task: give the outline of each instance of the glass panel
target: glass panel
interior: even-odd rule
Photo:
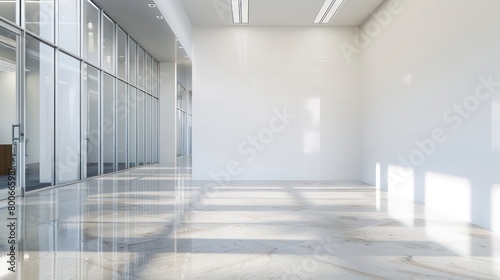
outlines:
[[[32,32],[37,35],[51,42],[54,42],[54,0],[33,0],[31,1],[25,1],[25,25],[27,30]]]
[[[124,32],[119,28],[117,28],[117,76],[125,80],[127,79],[127,36],[125,32]]]
[[[144,69],[145,61],[144,57],[145,53],[143,49],[140,46],[139,48],[137,62],[138,60],[138,72],[137,79],[138,87],[142,89],[144,89]]]
[[[136,102],[137,98],[136,89],[130,85],[129,90],[129,106],[128,104],[129,112],[129,167],[135,167],[137,160],[136,153],[137,155],[137,130],[136,126],[137,108],[137,104]]]
[[[80,55],[80,26],[79,22],[80,0],[65,0],[63,1],[58,1],[59,12],[58,10],[59,18],[58,29],[59,35],[58,39],[60,47],[75,54]]]
[[[177,88],[177,108],[182,109],[182,104],[183,100],[182,89],[180,85],[178,83]]]
[[[182,107],[183,111],[187,112],[187,104],[188,102],[187,98],[188,100],[187,90],[185,88],[181,87],[182,99]]]
[[[104,174],[116,171],[115,170],[115,142],[114,137],[115,123],[114,114],[115,110],[114,105],[114,87],[115,79],[111,76],[107,74],[103,74],[103,110],[102,108],[103,115],[102,129],[103,139],[103,168]]]
[[[146,83],[145,87],[147,92],[150,93],[151,93],[151,86],[152,76],[151,78],[152,72],[152,62],[151,55],[150,57],[147,53],[146,60],[145,73],[146,79],[145,83]]]
[[[187,113],[183,112],[183,121],[182,125],[183,131],[182,137],[183,136],[182,140],[183,142],[183,156],[186,156],[187,154]]]
[[[14,145],[12,131],[13,125],[18,124],[17,111],[17,77],[16,73],[17,69],[17,59],[16,54],[17,36],[4,28],[0,27],[0,83],[1,87],[0,94],[0,159],[0,199],[7,198],[8,186],[15,185],[16,176],[9,178],[9,174],[18,174],[16,167],[13,163],[15,163],[15,156],[17,153],[16,145]],[[0,11],[7,6],[3,3],[0,7]]]
[[[78,180],[80,179],[80,62],[77,60],[63,53],[59,53],[58,76],[58,91],[56,97],[56,156],[57,184]]]
[[[183,112],[181,110],[177,109],[177,119],[176,123],[177,129],[177,156],[181,156],[183,155],[182,152],[183,148],[182,143],[182,116]]]
[[[153,139],[152,144],[153,150],[152,148],[153,156],[152,162],[156,163],[158,162],[158,100],[155,98],[153,98],[153,103],[152,114],[153,112],[152,119],[152,135]]]
[[[188,115],[188,155],[191,155],[192,153],[192,115]]]
[[[26,191],[46,186],[52,185],[54,181],[53,170],[54,146],[54,49],[30,36],[26,36],[26,94],[25,149],[26,158],[25,173]]]
[[[187,95],[187,110],[188,114],[192,114],[192,91],[190,91]]]
[[[86,178],[100,175],[100,169],[99,165],[100,159],[100,137],[99,122],[100,82],[100,71],[93,67],[84,64],[84,88],[83,92],[85,96],[83,98],[86,114],[82,119],[83,123],[83,138],[85,141],[86,147],[83,149],[86,153],[86,174],[82,174],[84,178]]]
[[[84,44],[83,53],[83,57],[93,64],[99,66],[100,35],[100,19],[100,11],[91,1],[87,0],[84,5],[84,23],[83,40]]]
[[[158,97],[159,86],[158,83],[158,64],[157,62],[153,60],[152,71],[152,87],[153,95],[157,97]]]
[[[13,0],[15,1],[0,1],[0,17],[2,17],[5,19],[14,23],[16,23],[17,17],[16,18],[17,13],[16,10],[19,4],[18,5],[18,0]]]
[[[146,128],[145,137],[146,163],[150,164],[151,162],[151,97],[150,95],[146,95],[145,112],[145,130]]]
[[[127,86],[123,81],[118,81],[117,90],[117,106],[116,110],[117,114],[116,116],[117,120],[117,135],[116,139],[117,147],[117,160],[118,170],[122,170],[127,168],[127,138],[126,136],[127,128],[126,124],[127,120]]]
[[[136,79],[137,71],[136,67],[137,55],[137,46],[135,42],[131,39],[129,39],[129,82],[134,85],[136,85]]]
[[[145,131],[144,122],[144,104],[145,94],[141,91],[137,91],[137,146],[137,153],[138,165],[144,165],[145,160],[144,157],[144,137]]]
[[[115,62],[114,63],[115,56],[114,52],[116,51],[114,47],[115,43],[115,27],[114,22],[105,15],[103,17],[103,36],[102,49],[103,47],[102,54],[103,52],[102,61],[102,68],[110,73],[114,74],[114,70]]]

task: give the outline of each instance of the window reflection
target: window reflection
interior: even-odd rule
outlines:
[[[26,105],[26,136],[25,140],[26,154],[26,163],[25,167],[26,177],[26,189],[31,190],[37,188],[51,185],[54,183],[52,163],[54,151],[54,49],[34,38],[27,35],[26,46],[26,93],[25,97]]]
[[[85,97],[83,99],[85,103],[82,107],[86,114],[82,119],[84,123],[82,129],[84,130],[82,139],[84,139],[83,145],[85,145],[84,151],[86,151],[86,172],[82,175],[86,178],[96,176],[100,174],[100,143],[101,145],[99,129],[100,126],[99,121],[100,112],[99,114],[100,94],[100,71],[97,69],[88,65],[84,65],[84,88],[83,93]]]
[[[103,26],[102,59],[102,68],[112,74],[114,73],[115,59],[115,27],[113,22],[105,15],[103,15]]]
[[[130,85],[129,90],[129,106],[128,104],[129,112],[129,167],[133,167],[137,166],[137,125],[136,127],[137,121],[137,96],[136,89]]]
[[[126,33],[119,28],[117,28],[117,59],[116,57],[117,65],[117,76],[123,79],[127,79],[127,63],[128,59],[127,52],[127,37]]]
[[[26,29],[43,38],[51,42],[55,41],[54,40],[54,0],[38,0],[33,1],[25,1],[25,21]]]
[[[100,11],[91,1],[87,0],[84,5],[84,29],[83,34],[84,42],[83,57],[95,66],[99,66],[100,34]]]
[[[56,97],[56,148],[56,166],[57,182],[58,184],[79,180],[80,178],[80,79],[80,61],[63,53],[59,53],[58,78],[58,89]]]
[[[0,1],[0,17],[1,17],[13,23],[17,23],[17,16],[15,15],[19,14],[16,12],[19,6],[19,0],[15,0],[11,1]]]
[[[74,54],[79,55],[80,53],[80,26],[79,22],[80,0],[66,0],[64,1],[58,1],[58,18],[59,46],[64,49]]]
[[[116,123],[115,118],[115,109],[114,105],[115,95],[115,78],[105,73],[103,76],[103,115],[102,123],[103,145],[103,172],[104,174],[116,171],[115,162],[115,127]]]
[[[117,148],[117,164],[118,170],[122,170],[127,168],[127,139],[126,135],[127,107],[127,86],[123,81],[118,81],[116,97],[116,120],[117,134],[116,138]]]

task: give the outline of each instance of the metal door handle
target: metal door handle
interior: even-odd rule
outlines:
[[[29,139],[26,138],[25,143],[25,156],[26,158],[29,157],[28,151],[28,147]]]
[[[12,125],[12,138],[13,142],[15,141],[19,141],[20,139],[20,124],[16,124],[18,125]],[[16,127],[17,129],[17,138],[16,135]]]

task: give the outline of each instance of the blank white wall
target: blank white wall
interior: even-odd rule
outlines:
[[[359,180],[360,176],[360,78],[359,60],[355,58],[350,64],[346,61],[341,50],[335,47],[343,41],[351,39],[355,32],[350,28],[314,27],[248,27],[221,27],[195,28],[193,32],[193,160],[193,176],[195,180],[227,179],[236,180]],[[282,122],[278,116],[286,113],[295,116]],[[251,144],[251,137],[256,137],[257,144]]]
[[[465,0],[422,0],[416,1],[396,0],[387,2],[379,10],[379,27],[372,17],[360,30],[371,35],[351,39],[348,44],[358,47],[350,57],[357,57],[360,51],[363,82],[362,98],[363,102],[363,181],[375,185],[376,163],[380,164],[382,188],[401,193],[406,197],[490,229],[493,220],[499,220],[498,211],[492,211],[493,207],[500,202],[491,200],[494,185],[500,183],[500,83],[500,19],[498,15],[500,1],[480,0],[473,3]],[[391,9],[395,11],[389,18],[387,12]],[[362,43],[355,46],[355,39]]]

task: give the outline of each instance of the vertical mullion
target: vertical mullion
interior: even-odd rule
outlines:
[[[54,133],[53,137],[54,143],[54,161],[53,165],[54,169],[54,185],[57,185],[59,182],[59,172],[57,166],[58,161],[57,158],[57,137],[56,137],[58,129],[56,119],[57,119],[58,111],[58,104],[57,99],[58,101],[59,87],[58,89],[59,73],[58,69],[59,61],[59,57],[60,53],[56,48],[55,52],[54,73],[54,117],[53,121],[54,127]]]
[[[54,38],[54,44],[57,46],[59,46],[59,1],[55,0],[53,1],[54,17],[54,35],[53,40]]]
[[[24,103],[25,95],[25,78],[26,74],[25,71],[26,67],[25,62],[25,33],[23,30],[20,34],[16,34],[17,38],[17,52],[16,56],[18,61],[16,67],[16,76],[19,76],[16,80],[16,106],[19,111],[17,114],[18,122],[20,125],[20,139],[19,143],[17,147],[17,162],[18,182],[20,183],[22,196],[23,196],[26,190],[25,179],[25,153],[24,148],[25,144],[25,132],[26,128],[25,119],[25,101]]]
[[[103,118],[104,104],[103,100],[104,96],[104,75],[102,71],[99,71],[99,78],[100,82],[99,87],[100,92],[99,101],[99,137],[100,141],[99,156],[99,175],[103,175],[104,173],[103,166],[104,162],[104,148],[103,150],[104,143]]]

